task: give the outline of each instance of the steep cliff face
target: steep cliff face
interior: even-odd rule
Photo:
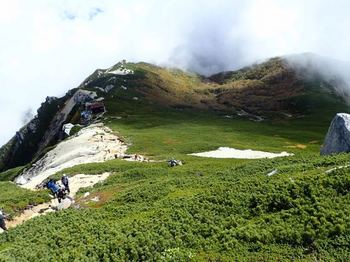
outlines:
[[[45,132],[42,138],[39,143],[37,153],[36,151],[36,156],[39,156],[44,149],[51,144],[56,142],[59,138],[59,135],[62,129],[63,124],[68,122],[74,111],[79,109],[75,107],[78,106],[87,99],[91,98],[92,99],[97,96],[95,92],[88,91],[79,89],[70,90],[69,94],[66,98],[64,104],[60,106],[60,108],[50,121],[50,123]]]
[[[19,130],[11,140],[0,149],[0,172],[16,166],[22,166],[30,162],[37,153],[39,153],[39,146],[53,119],[70,95],[69,92],[67,95],[61,98],[51,97],[47,97],[46,100],[37,111],[37,115],[27,124]],[[55,137],[52,137],[50,142],[54,143],[59,138]]]
[[[64,124],[73,120],[76,115],[80,116],[79,111],[81,106],[86,100],[90,100],[96,97],[96,93],[91,91],[84,90],[77,88],[68,91],[65,96],[60,98],[52,97],[48,97],[38,110],[36,116],[27,124],[19,130],[11,140],[0,149],[0,172],[14,167],[26,165],[34,159],[42,155],[46,148],[56,144],[62,137],[62,128]]]

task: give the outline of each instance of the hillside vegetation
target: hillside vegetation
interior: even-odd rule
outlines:
[[[30,205],[37,205],[48,201],[50,198],[47,191],[41,190],[43,191],[35,192],[20,188],[14,184],[10,182],[0,182],[0,188],[1,192],[0,199],[1,207],[5,212],[11,216],[17,215],[18,214]]]
[[[130,145],[129,152],[145,155],[156,161],[148,163],[127,162],[122,160],[76,166],[56,174],[57,179],[64,173],[71,175],[82,173],[88,174],[113,173],[106,181],[92,188],[81,190],[76,199],[80,209],[70,209],[35,218],[0,236],[0,261],[288,261],[346,261],[350,259],[349,239],[350,231],[350,170],[346,168],[325,172],[336,167],[348,165],[348,154],[324,157],[319,156],[319,150],[333,115],[339,111],[349,112],[349,107],[329,88],[320,89],[320,80],[302,81],[303,91],[292,97],[285,95],[293,109],[288,108],[296,117],[277,117],[279,110],[270,108],[264,112],[268,120],[258,122],[235,115],[236,108],[230,112],[222,109],[228,105],[217,104],[217,95],[234,90],[250,89],[250,84],[257,83],[263,88],[270,88],[280,67],[275,61],[276,68],[255,67],[254,77],[249,75],[250,69],[218,75],[211,79],[146,64],[127,64],[135,71],[134,75],[119,76],[107,74],[91,77],[85,88],[95,91],[94,86],[103,87],[113,81],[115,88],[107,94],[97,90],[98,94],[104,96],[108,112],[102,122],[110,127]],[[296,154],[291,157],[259,160],[199,158],[187,154],[215,149],[221,146],[277,152],[286,151]],[[181,159],[185,165],[170,168],[165,161],[171,158]],[[9,207],[19,203],[15,198],[7,202]],[[267,176],[272,170],[277,170],[277,175]],[[10,178],[14,174],[9,171],[4,175]],[[90,200],[97,196],[100,200],[96,202]],[[90,196],[84,197],[86,191],[90,192]],[[13,188],[11,193],[21,189]],[[0,204],[6,203],[0,197]],[[34,194],[46,193],[39,191]]]
[[[255,65],[236,71],[219,73],[208,78],[199,75],[187,73],[177,69],[168,69],[145,63],[128,63],[127,67],[133,69],[135,74],[113,79],[114,75],[108,74],[96,78],[96,75],[89,79],[89,84],[83,87],[91,88],[110,85],[130,87],[133,90],[125,93],[143,97],[147,103],[180,109],[187,108],[233,113],[243,110],[255,114],[262,115],[268,118],[282,118],[287,114],[295,117],[309,113],[306,109],[317,109],[312,101],[315,94],[319,94],[321,88],[327,86],[323,91],[332,94],[332,98],[344,105],[344,100],[337,92],[335,87],[318,75],[312,78],[306,76],[294,68],[283,58],[277,57],[260,64]],[[302,104],[297,102],[303,100]]]

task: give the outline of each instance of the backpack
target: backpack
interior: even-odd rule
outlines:
[[[53,194],[54,192],[54,194],[57,193],[59,191],[59,187],[54,181],[50,180],[47,184],[47,188],[51,190]]]

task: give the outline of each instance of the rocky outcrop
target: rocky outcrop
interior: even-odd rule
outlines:
[[[72,89],[64,96],[60,98],[52,97],[47,97],[46,100],[37,111],[37,115],[26,125],[20,129],[12,139],[0,149],[0,172],[14,167],[26,165],[36,158],[40,157],[47,147],[54,145],[61,139],[60,134],[62,131],[63,124],[69,122],[81,103],[92,100],[97,96],[95,92],[78,89]]]
[[[93,124],[80,130],[76,135],[57,144],[55,148],[49,151],[41,158],[32,165],[32,167],[26,170],[14,180],[17,184],[21,184],[24,188],[33,189],[44,181],[48,177],[66,168],[72,167],[81,164],[102,162],[114,159],[117,157],[123,157],[127,149],[126,144],[115,135],[114,135],[110,129],[100,124]]]
[[[62,99],[57,98],[53,97],[47,97],[46,100],[37,111],[37,114],[30,122],[20,129],[10,141],[2,147],[0,149],[0,172],[8,169],[13,167],[20,166],[24,165],[30,162],[35,154],[38,150],[38,146],[49,125],[51,120],[56,114],[59,110],[60,106],[64,103],[64,98]]]
[[[342,153],[346,153],[350,152],[350,114],[342,113],[338,113],[332,121],[325,139],[323,145],[321,149],[321,155],[326,155]]]
[[[50,123],[45,132],[38,146],[37,152],[35,156],[37,157],[41,154],[44,149],[54,142],[58,141],[58,136],[61,130],[64,123],[69,120],[68,118],[74,109],[76,105],[78,105],[83,102],[92,100],[98,95],[94,92],[78,89],[74,93],[71,97],[68,97],[65,102],[60,108],[60,109],[54,116],[50,121]]]

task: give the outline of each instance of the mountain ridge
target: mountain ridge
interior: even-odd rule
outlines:
[[[87,90],[94,92],[106,99],[107,111],[109,102],[117,98],[128,107],[127,103],[132,104],[132,99],[141,99],[144,105],[149,106],[155,105],[174,108],[180,110],[186,108],[198,110],[207,110],[222,113],[253,115],[259,119],[297,117],[307,114],[311,110],[318,110],[313,97],[322,91],[333,99],[333,104],[340,103],[345,104],[344,100],[348,100],[348,92],[341,80],[322,79],[319,75],[309,79],[304,75],[300,75],[307,69],[312,70],[301,65],[299,72],[295,62],[306,55],[287,57],[275,57],[261,63],[245,67],[239,70],[223,72],[207,77],[173,68],[165,68],[144,62],[134,63],[128,63],[124,60],[107,69],[97,69],[89,76],[75,89],[69,90],[63,98],[51,98],[41,105],[46,108],[53,101],[59,101],[50,116],[41,120],[43,127],[38,129],[48,129],[50,125],[54,131],[43,141],[45,130],[38,132],[32,132],[29,127],[38,122],[47,109],[39,109],[36,118],[23,128],[6,144],[0,150],[0,171],[27,164],[42,153],[49,144],[54,145],[60,138],[61,126],[73,120],[78,123],[80,109],[74,103],[65,114],[66,118],[62,118],[62,110],[77,90]],[[308,54],[306,59],[317,62],[319,58]],[[31,141],[32,145],[25,146],[22,141]],[[337,89],[336,83],[341,83],[341,87]]]

